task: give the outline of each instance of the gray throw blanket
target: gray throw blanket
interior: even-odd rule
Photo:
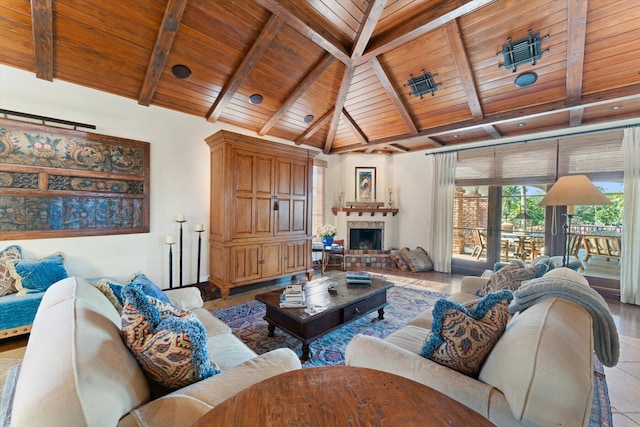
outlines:
[[[610,368],[617,364],[619,357],[619,340],[617,330],[613,318],[606,302],[596,291],[587,286],[568,279],[557,277],[542,277],[528,282],[514,292],[514,298],[509,307],[510,314],[525,310],[543,299],[551,297],[560,297],[581,305],[591,314],[593,321],[593,332],[595,352],[602,364]]]

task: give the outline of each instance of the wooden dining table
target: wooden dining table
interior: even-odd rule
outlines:
[[[526,250],[526,245],[536,238],[544,237],[544,233],[532,232],[523,232],[516,231],[512,232],[501,232],[501,238],[506,246],[505,249],[505,257],[508,262],[508,255],[509,243],[504,241],[505,239],[513,242],[515,247],[514,256],[522,260],[525,260],[528,254]],[[535,258],[536,254],[532,253],[530,258]]]

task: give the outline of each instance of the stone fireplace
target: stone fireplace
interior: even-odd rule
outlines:
[[[364,269],[370,267],[380,268],[395,267],[395,263],[388,258],[388,250],[392,245],[393,234],[395,229],[395,215],[389,215],[382,209],[378,210],[372,209],[360,211],[353,209],[349,212],[338,209],[333,213],[337,215],[336,222],[339,238],[345,238],[345,264],[348,269]]]

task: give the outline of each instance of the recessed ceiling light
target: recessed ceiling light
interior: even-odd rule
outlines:
[[[537,74],[533,72],[526,72],[517,76],[514,82],[515,86],[519,88],[523,88],[528,87],[535,83],[537,80]]]
[[[181,64],[175,64],[171,69],[172,74],[177,78],[182,79],[186,79],[190,77],[192,73],[190,69],[190,68],[185,65]]]
[[[459,138],[459,135],[458,134],[454,134],[453,137],[454,138]]]
[[[304,120],[305,123],[309,123],[313,121],[314,120],[314,116],[310,114],[308,115],[306,115],[303,120]]]
[[[622,106],[618,105],[614,106],[613,107],[612,105],[611,110],[618,110],[622,108]]]
[[[262,103],[264,98],[263,97],[262,95],[258,94],[254,94],[249,97],[250,104],[257,105]]]
[[[518,123],[517,126],[519,127],[523,127],[527,124],[525,123]]]

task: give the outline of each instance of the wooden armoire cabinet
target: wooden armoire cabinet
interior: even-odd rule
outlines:
[[[210,148],[211,168],[211,192],[209,250],[209,283],[219,288],[223,297],[228,297],[231,288],[291,275],[303,273],[311,276],[311,230],[313,151],[266,141],[226,131],[220,131],[205,139]]]

